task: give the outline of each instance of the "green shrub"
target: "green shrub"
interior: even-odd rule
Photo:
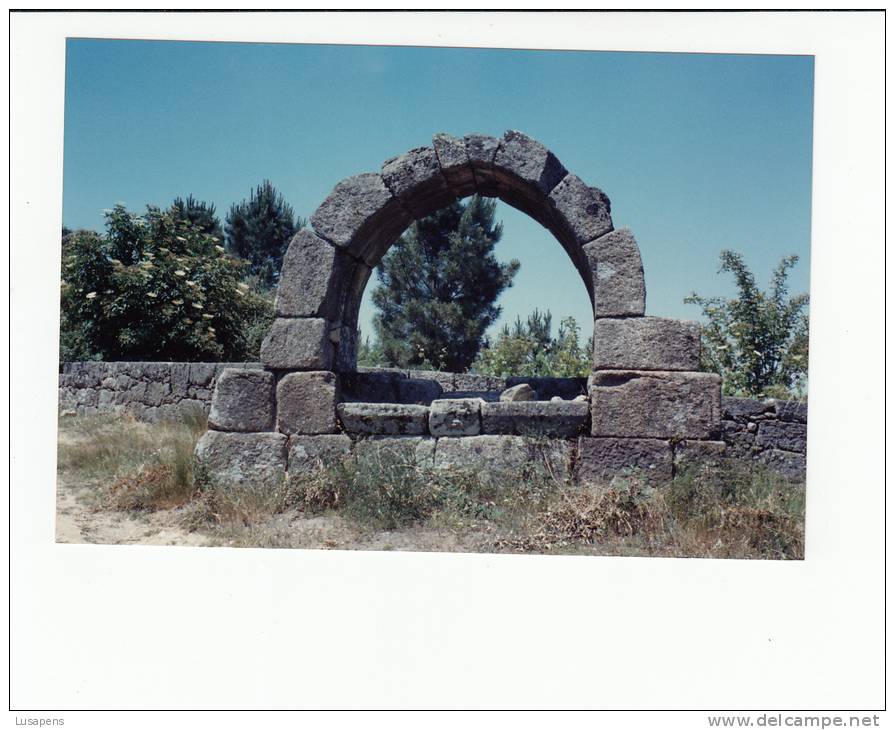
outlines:
[[[119,205],[106,214],[106,235],[88,231],[72,232],[66,237],[62,264],[61,305],[61,359],[208,361],[244,361],[258,358],[258,330],[267,328],[273,319],[273,303],[241,281],[248,264],[227,254],[217,238],[169,212],[148,205],[146,214],[138,217]]]
[[[795,255],[784,257],[773,272],[770,289],[762,292],[740,253],[726,250],[721,252],[720,271],[733,274],[737,291],[737,297],[703,297],[693,293],[684,299],[684,303],[700,305],[706,321],[702,330],[702,369],[722,375],[725,394],[755,397],[806,398],[809,348],[808,293],[789,296],[787,280],[790,271],[799,260]]]
[[[562,319],[556,338],[552,336],[552,314],[548,311],[543,313],[535,309],[524,324],[518,316],[512,330],[506,324],[493,341],[489,341],[479,353],[472,369],[478,373],[500,377],[519,376],[580,377],[588,375],[591,370],[591,338],[581,345],[579,336],[580,328],[573,316]]]

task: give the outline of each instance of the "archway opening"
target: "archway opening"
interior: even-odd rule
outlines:
[[[367,367],[452,371],[504,377],[527,376],[584,377],[590,366],[589,340],[593,316],[592,302],[577,270],[551,233],[528,216],[498,199],[468,197],[451,207],[412,225],[373,271],[361,296],[357,322],[358,366]]]

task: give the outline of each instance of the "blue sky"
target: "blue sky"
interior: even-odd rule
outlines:
[[[569,170],[609,194],[615,227],[630,226],[639,242],[645,269],[648,314],[698,319],[699,311],[681,301],[689,293],[732,295],[731,280],[716,273],[722,248],[741,251],[763,285],[782,255],[794,253],[802,257],[791,278],[793,291],[808,291],[811,203],[813,58],[802,56],[626,53],[90,40],[70,39],[67,46],[65,116],[63,223],[70,227],[103,228],[102,211],[119,201],[138,211],[148,203],[163,205],[189,193],[216,204],[220,217],[264,178],[270,179],[300,215],[308,217],[342,177],[378,169],[386,158],[429,143],[434,132],[502,134],[507,128],[520,129],[550,147]],[[495,253],[501,260],[519,259],[522,265],[513,287],[500,298],[506,322],[537,308],[552,310],[555,321],[572,314],[589,331],[590,307],[583,284],[559,244],[535,222],[501,202],[497,208],[505,233]],[[361,312],[361,330],[371,333],[370,285]]]

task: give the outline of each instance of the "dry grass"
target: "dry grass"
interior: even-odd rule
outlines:
[[[126,511],[152,511],[177,507],[189,502],[194,497],[193,454],[196,442],[207,426],[204,414],[190,412],[180,420],[145,423],[124,415],[65,416],[60,418],[57,469],[94,488],[91,492],[96,507]]]
[[[549,506],[537,516],[537,527],[521,534],[515,532],[496,540],[497,549],[521,552],[589,552],[591,548],[603,554],[746,559],[800,559],[804,557],[804,485],[787,480],[763,469],[743,464],[729,463],[678,475],[672,484],[663,488],[651,488],[635,478],[617,482],[609,487],[572,487],[560,490],[554,495]]]
[[[205,427],[203,418],[177,423],[148,424],[121,417],[97,416],[60,419],[59,472],[88,486],[95,508],[134,513],[173,509],[184,530],[198,531],[220,544],[259,547],[338,547],[362,549],[412,549],[696,557],[801,559],[804,551],[804,486],[749,465],[728,464],[678,475],[672,485],[655,489],[633,478],[601,486],[581,487],[564,482],[551,471],[547,461],[522,477],[481,480],[476,472],[435,470],[394,452],[370,453],[322,468],[311,474],[268,485],[245,483],[222,490],[193,479],[193,447]]]

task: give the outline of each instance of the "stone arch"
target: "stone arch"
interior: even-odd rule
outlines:
[[[721,381],[718,375],[699,372],[700,332],[698,323],[644,316],[645,292],[641,254],[630,230],[613,230],[608,197],[570,173],[546,147],[520,132],[509,131],[500,139],[474,134],[462,139],[436,134],[432,147],[418,148],[386,161],[379,173],[363,173],[340,182],[311,217],[311,226],[293,237],[284,259],[276,301],[276,318],[261,348],[262,369],[225,369],[215,383],[208,426],[195,451],[205,479],[221,487],[249,480],[280,482],[286,473],[301,473],[369,447],[407,448],[422,464],[492,469],[508,463],[515,474],[536,457],[525,434],[541,434],[552,439],[557,468],[584,483],[636,470],[657,481],[671,480],[679,460],[717,459],[727,448],[721,440]],[[580,274],[593,304],[594,327],[592,372],[583,395],[559,401],[497,402],[455,396],[467,388],[444,389],[433,379],[427,397],[400,401],[349,402],[343,399],[343,381],[356,380],[356,325],[360,300],[373,267],[411,222],[474,192],[504,200],[541,223],[555,235]]]
[[[364,173],[340,181],[310,219],[311,227],[296,234],[284,257],[276,303],[276,319],[262,352],[262,362],[270,369],[312,369],[348,371],[355,369],[357,320],[362,295],[371,273],[384,254],[412,222],[473,193],[499,198],[539,222],[559,241],[581,277],[592,304],[595,318],[641,317],[644,313],[645,291],[642,262],[636,241],[628,229],[613,230],[609,197],[568,171],[550,150],[524,133],[510,130],[501,139],[475,133],[461,138],[436,133],[431,147],[416,148],[385,161],[379,173]]]

